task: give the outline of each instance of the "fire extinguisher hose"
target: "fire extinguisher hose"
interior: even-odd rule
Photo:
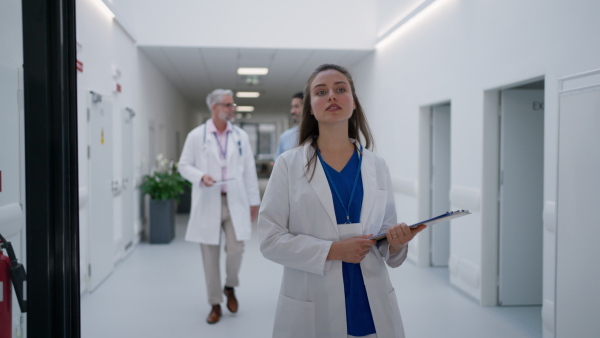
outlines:
[[[24,295],[24,284],[27,279],[26,272],[24,266],[20,263],[18,261],[11,243],[9,242],[0,234],[0,250],[5,249],[11,262],[10,273],[12,282],[19,305],[21,312],[23,313],[27,312],[27,301]]]

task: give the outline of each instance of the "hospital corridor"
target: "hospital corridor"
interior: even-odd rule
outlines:
[[[600,136],[600,0],[305,0],[301,2],[274,0],[51,0],[0,0],[0,338],[191,338],[195,337],[308,338],[600,338],[599,246]],[[443,222],[422,224],[441,215]]]

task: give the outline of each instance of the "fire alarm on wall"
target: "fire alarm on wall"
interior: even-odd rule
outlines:
[[[122,86],[119,82],[115,81],[113,83],[113,93],[116,94],[121,93],[122,91]]]

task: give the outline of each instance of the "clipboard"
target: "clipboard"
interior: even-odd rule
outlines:
[[[471,214],[470,210],[458,210],[454,211],[449,211],[445,213],[435,217],[419,222],[408,226],[411,228],[415,228],[422,224],[431,225],[443,222],[460,217]],[[386,232],[370,237],[369,239],[381,240],[386,238]]]
[[[235,180],[235,178],[231,178],[227,179],[218,181],[216,181],[210,186],[212,187],[216,186],[220,186],[228,183]]]

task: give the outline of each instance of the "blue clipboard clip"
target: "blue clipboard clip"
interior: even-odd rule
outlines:
[[[451,220],[452,219],[460,217],[471,214],[470,210],[457,210],[455,211],[449,211],[445,213],[435,217],[413,224],[408,226],[411,228],[415,228],[420,225],[423,224],[427,225],[431,225]],[[368,239],[381,240],[386,238],[386,233],[384,232],[371,237]]]

